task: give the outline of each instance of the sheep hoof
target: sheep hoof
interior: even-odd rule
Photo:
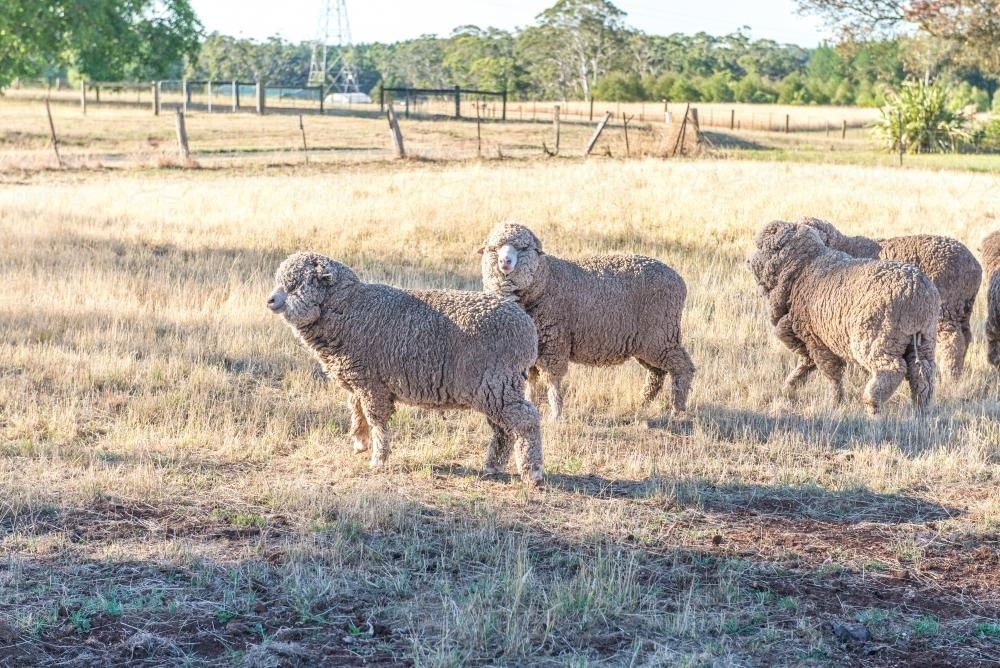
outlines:
[[[541,472],[536,470],[522,473],[521,477],[524,483],[532,487],[538,488],[542,485],[543,480]]]
[[[370,470],[376,471],[380,471],[385,470],[386,466],[385,460],[381,459],[372,458],[369,463]]]

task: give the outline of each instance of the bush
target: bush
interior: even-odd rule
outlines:
[[[967,120],[956,108],[949,91],[942,85],[911,80],[903,83],[901,91],[887,93],[887,102],[881,109],[882,118],[875,128],[876,134],[891,151],[900,150],[900,139],[906,152],[915,153],[932,151],[951,152],[956,151],[960,143],[971,140],[971,135],[965,128]]]

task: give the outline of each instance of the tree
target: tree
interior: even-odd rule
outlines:
[[[831,24],[854,36],[866,35],[871,38],[871,33],[890,33],[908,25],[948,43],[956,60],[965,64],[975,64],[995,76],[1000,75],[1000,13],[996,0],[796,0],[801,11],[821,15]]]
[[[47,66],[63,66],[91,79],[114,80],[179,76],[185,60],[197,54],[202,27],[187,0],[90,0],[85,3],[78,0],[0,0],[0,88],[5,87],[13,77],[36,74]]]
[[[540,27],[555,40],[549,45],[548,56],[560,62],[560,70],[574,70],[585,100],[591,100],[591,90],[596,81],[608,68],[608,64],[623,47],[625,35],[624,12],[606,0],[558,0],[553,6],[538,15]]]
[[[493,28],[482,30],[475,26],[463,26],[454,31],[445,50],[443,66],[452,72],[455,84],[465,87],[472,87],[490,90],[503,90],[516,91],[519,87],[516,79],[521,73],[514,51],[514,37],[507,32]]]

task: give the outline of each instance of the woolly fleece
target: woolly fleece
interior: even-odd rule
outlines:
[[[671,374],[673,410],[684,411],[695,368],[681,341],[681,317],[686,297],[686,286],[682,278],[664,262],[638,255],[600,255],[574,262],[546,254],[538,237],[526,226],[513,222],[500,223],[490,232],[480,250],[484,291],[515,296],[535,322],[539,335],[539,359],[529,376],[529,388],[534,396],[538,379],[547,385],[551,419],[557,419],[562,409],[561,383],[570,362],[597,366],[618,364],[634,357],[648,372],[642,391],[643,406],[650,404],[660,391],[667,373]],[[498,265],[498,250],[507,244],[517,252],[515,267],[507,274]]]
[[[357,453],[371,448],[371,466],[382,467],[390,451],[387,428],[396,401],[424,407],[472,409],[484,413],[493,431],[484,466],[489,474],[503,470],[513,449],[519,474],[532,485],[541,482],[542,464],[539,413],[525,397],[525,375],[537,358],[537,334],[533,322],[513,301],[482,293],[447,290],[404,290],[386,285],[362,282],[349,267],[316,253],[302,252],[291,255],[276,269],[276,286],[268,301],[269,309],[282,315],[322,363],[327,373],[351,393],[349,403],[352,413],[351,433]]]
[[[846,364],[853,359],[871,374],[862,397],[868,411],[876,415],[905,377],[909,384],[913,400],[919,410],[929,407],[933,399],[935,332],[940,309],[940,295],[931,280],[913,265],[895,261],[856,258],[826,246],[815,229],[807,225],[774,220],[761,228],[755,238],[756,250],[749,261],[750,268],[767,297],[772,325],[777,338],[802,358],[785,382],[790,390],[798,386],[817,368],[833,382],[837,402],[843,398],[842,379]]]
[[[941,296],[941,312],[937,327],[937,346],[943,366],[952,378],[957,379],[962,375],[967,350],[972,341],[971,320],[975,299],[982,281],[982,268],[971,251],[958,240],[948,237],[922,234],[879,239],[871,239],[861,236],[846,236],[828,221],[812,218],[804,218],[800,222],[813,227],[828,246],[860,258],[874,258],[906,262],[916,265],[933,281]]]

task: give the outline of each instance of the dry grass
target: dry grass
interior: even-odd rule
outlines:
[[[825,217],[856,233],[940,232],[971,245],[997,226],[997,181],[992,175],[819,165],[665,161],[269,161],[201,169],[28,170],[23,156],[0,176],[0,498],[0,664],[135,665],[991,665],[1000,658],[1000,606],[995,585],[1000,552],[1000,408],[995,371],[985,363],[980,299],[966,378],[941,387],[931,416],[917,419],[901,391],[880,420],[866,417],[858,402],[862,378],[850,377],[847,405],[836,407],[824,383],[813,379],[796,401],[778,392],[792,359],[769,335],[763,303],[743,265],[753,231],[772,218]],[[567,380],[565,421],[543,429],[547,482],[541,491],[479,475],[489,430],[479,415],[398,408],[389,472],[372,475],[349,448],[343,391],[326,384],[290,331],[263,306],[275,266],[288,252],[309,248],[340,258],[367,279],[407,286],[479,288],[476,246],[496,220],[523,219],[561,256],[619,250],[660,256],[686,277],[690,295],[683,324],[696,373],[689,426],[648,431],[634,421],[642,375],[635,364],[600,370],[575,367]],[[106,140],[126,144],[109,122]]]

